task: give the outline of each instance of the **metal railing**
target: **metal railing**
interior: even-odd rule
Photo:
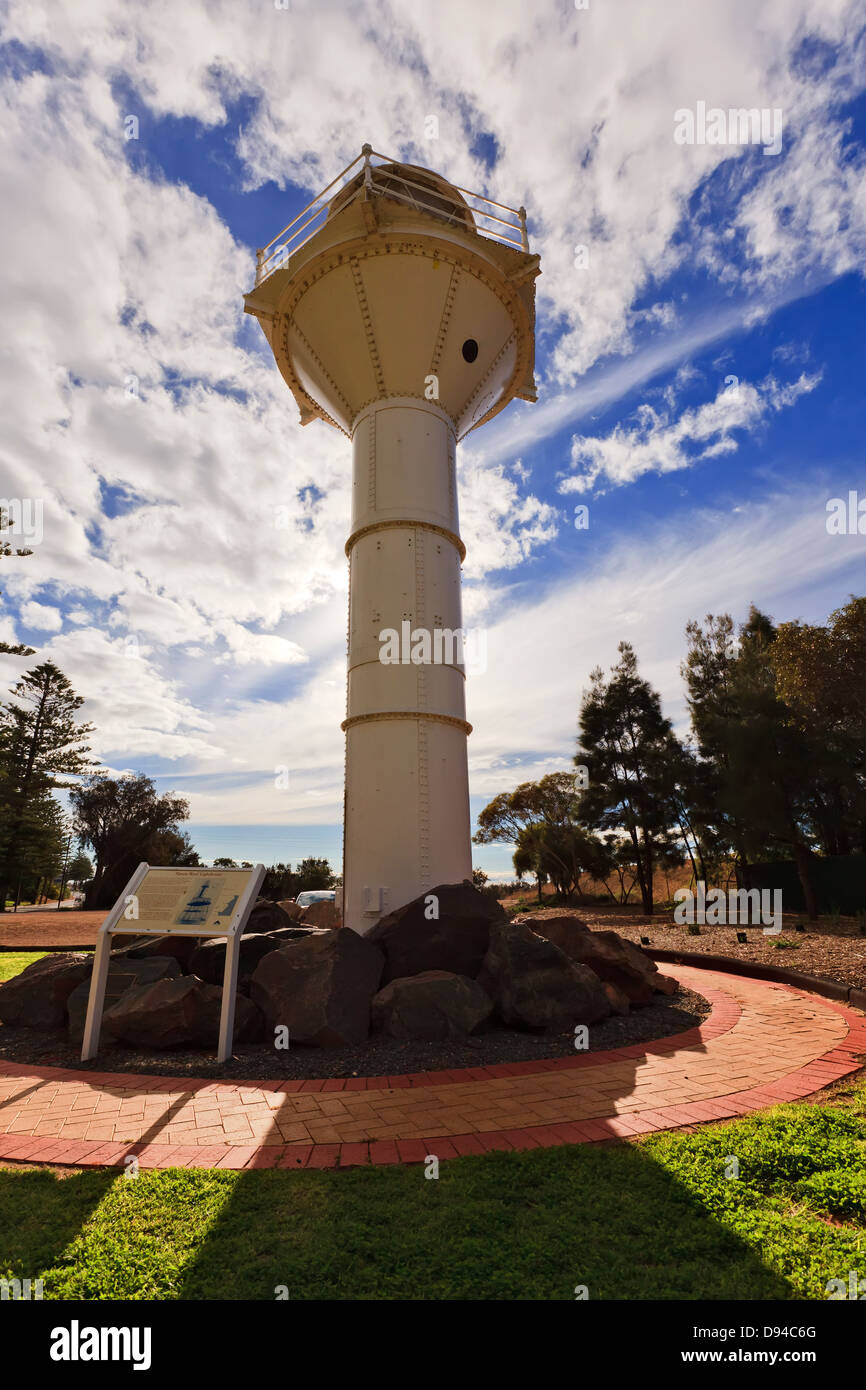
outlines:
[[[525,208],[514,209],[455,185],[421,183],[411,178],[400,163],[374,151],[365,143],[361,153],[345,169],[263,248],[257,250],[256,286],[286,264],[291,256],[323,226],[341,190],[349,191],[353,179],[358,185],[341,206],[346,206],[356,198],[386,197],[431,214],[455,225],[471,226],[484,236],[523,251],[528,251]],[[452,187],[460,197],[456,199],[449,194]]]

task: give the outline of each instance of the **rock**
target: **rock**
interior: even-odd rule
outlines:
[[[680,987],[678,981],[672,977],[663,974],[659,972],[652,977],[652,981],[653,987],[656,992],[660,992],[666,995],[673,995],[677,993]]]
[[[152,957],[142,960],[136,960],[123,955],[116,956],[112,955],[106,985],[103,1018],[122,995],[132,988],[151,985],[159,981],[176,978],[181,975],[181,969],[173,957]],[[69,1041],[77,1043],[82,1041],[90,990],[89,971],[88,979],[73,990],[67,1001]]]
[[[573,962],[587,966],[602,980],[615,984],[624,991],[633,1005],[642,1005],[651,1002],[658,974],[657,964],[638,946],[612,931],[590,931],[580,919],[566,915],[558,915],[550,919],[531,922],[531,928],[535,933],[553,941]]]
[[[265,933],[245,934],[241,936],[238,969],[238,983],[249,981],[260,960],[271,951],[286,946],[311,934],[308,930],[292,926]],[[192,955],[189,964],[189,972],[208,983],[223,986],[227,943],[225,939],[214,938],[202,942]]]
[[[301,924],[328,929],[332,929],[340,925],[340,916],[336,902],[320,901],[311,904],[303,910],[300,919]]]
[[[504,910],[498,902],[467,883],[439,885],[381,919],[365,939],[379,946],[385,955],[384,983],[432,970],[439,970],[472,978],[477,976],[488,948],[491,923],[508,921]],[[427,916],[431,898],[438,907],[438,919]]]
[[[217,986],[206,983],[195,976],[184,976],[128,989],[103,1016],[103,1031],[130,1045],[159,1049],[187,1046],[215,1046],[218,1040],[223,990]],[[245,1041],[261,1032],[261,1019],[251,1002],[239,994],[236,999],[234,1041]]]
[[[130,944],[112,951],[112,957],[125,956],[134,959],[146,959],[154,956],[171,957],[177,961],[182,971],[187,969],[191,957],[197,947],[199,938],[177,935],[134,938]]]
[[[578,936],[588,934],[590,929],[586,923],[573,914],[548,909],[535,913],[528,913],[515,916],[512,920],[519,924],[528,926],[536,935],[542,936],[551,941],[568,955],[568,945]]]
[[[491,923],[489,948],[477,981],[493,999],[498,1015],[506,1025],[560,1031],[582,1024],[592,1024],[610,1015],[611,1007],[600,980],[588,967],[573,962],[553,943],[537,935],[522,924],[507,921]]]
[[[630,1012],[630,1003],[627,994],[617,985],[605,980],[602,984],[613,1014],[626,1015]]]
[[[0,1022],[7,1025],[43,1029],[63,1028],[67,1015],[67,1001],[74,990],[90,977],[93,956],[77,953],[51,953],[24,968],[18,975],[0,985]]]
[[[294,900],[282,900],[277,905],[290,917],[292,921],[299,922],[303,914],[303,911]]]
[[[290,1044],[303,1043],[326,1047],[358,1044],[365,1040],[369,1033],[371,1000],[379,987],[384,964],[382,951],[347,927],[320,933],[269,953],[259,963],[252,977],[250,995],[264,1016],[268,1035],[279,1025],[288,1027]]]
[[[444,971],[433,970],[391,981],[372,1000],[372,1028],[396,1039],[429,1039],[442,1041],[466,1036],[481,1026],[492,1014],[493,1004],[484,989],[473,979]]]
[[[244,935],[255,933],[265,933],[282,928],[293,926],[293,918],[277,903],[263,899],[259,899],[251,911],[248,921],[244,929]]]

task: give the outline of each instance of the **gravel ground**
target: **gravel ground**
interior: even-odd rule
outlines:
[[[497,1027],[458,1043],[406,1042],[378,1039],[354,1048],[324,1049],[299,1046],[280,1053],[262,1044],[239,1044],[235,1056],[225,1065],[218,1064],[210,1051],[141,1052],[119,1045],[103,1050],[93,1062],[80,1063],[80,1049],[70,1047],[63,1033],[47,1034],[0,1025],[0,1060],[70,1067],[101,1072],[128,1072],[228,1080],[272,1080],[383,1076],[568,1056],[574,1053],[574,1034],[538,1035]],[[657,1002],[592,1026],[589,1030],[589,1051],[601,1051],[640,1043],[682,1032],[696,1025],[710,1013],[708,1001],[692,991],[682,990],[676,996],[657,996]]]
[[[861,922],[851,917],[841,917],[837,922],[823,917],[816,924],[797,914],[783,914],[781,936],[764,936],[760,927],[713,926],[701,925],[699,936],[690,936],[687,926],[674,923],[672,912],[660,912],[652,917],[645,917],[638,908],[594,904],[544,909],[543,915],[575,914],[593,930],[613,930],[640,945],[641,936],[648,937],[653,948],[711,953],[788,969],[866,989],[866,934],[860,934]],[[747,944],[737,943],[737,931],[746,931]],[[798,922],[805,930],[797,930]],[[664,962],[658,966],[664,972]]]
[[[56,906],[39,912],[16,913],[8,912],[0,914],[0,949],[12,947],[24,947],[35,949],[57,946],[66,948],[95,945],[98,930],[107,915],[105,911],[86,911],[63,908],[58,911]]]

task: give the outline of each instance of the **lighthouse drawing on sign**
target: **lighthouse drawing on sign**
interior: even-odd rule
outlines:
[[[452,185],[435,172],[380,156],[365,144],[362,154],[257,255],[256,288],[245,296],[245,311],[257,317],[305,424],[317,418],[344,433],[353,445],[353,498],[348,540],[349,592],[343,871],[343,923],[363,935],[385,914],[442,883],[462,882],[472,873],[464,661],[462,646],[461,565],[466,553],[459,531],[455,444],[517,397],[534,401],[534,302],[539,260],[527,247],[526,214]],[[383,659],[383,633],[419,634],[409,660]]]

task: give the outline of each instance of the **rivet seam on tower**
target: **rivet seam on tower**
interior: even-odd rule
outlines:
[[[460,270],[458,264],[452,264],[451,272],[438,333],[430,368],[432,373],[437,373],[446,337],[459,280]]]
[[[465,403],[458,413],[458,418],[463,418],[470,408],[474,401],[480,397],[494,371],[505,355],[515,342],[517,337],[516,333],[512,333],[492,360],[487,370],[467,399]],[[478,423],[473,420],[473,424]]]
[[[430,522],[406,518],[388,518],[363,526],[351,534],[346,543],[345,550],[348,556],[359,540],[374,532],[397,528],[421,529],[437,534],[452,544],[457,551],[462,564],[466,556],[466,548],[460,536],[453,531]],[[452,447],[452,488],[453,486],[453,445]]]
[[[371,361],[373,366],[377,387],[380,393],[384,394],[385,388],[385,382],[374,334],[371,316],[361,272],[357,257],[352,257],[350,264]]]

